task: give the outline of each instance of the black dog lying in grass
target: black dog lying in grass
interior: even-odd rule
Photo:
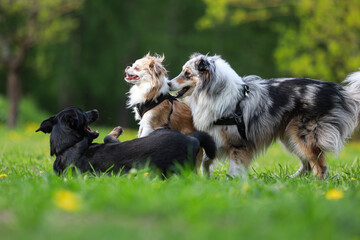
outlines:
[[[56,159],[53,166],[55,172],[61,174],[68,166],[73,165],[81,172],[93,171],[100,172],[113,171],[115,173],[122,169],[122,172],[127,172],[133,167],[140,167],[149,163],[150,167],[155,167],[163,173],[170,171],[174,171],[176,163],[182,166],[188,163],[194,166],[197,154],[202,146],[208,157],[212,159],[215,155],[215,144],[212,138],[207,134],[203,132],[195,132],[187,136],[173,130],[167,129],[160,129],[155,131],[147,137],[140,138],[120,143],[117,138],[122,132],[121,126],[116,128],[104,139],[105,144],[100,144],[92,143],[93,140],[98,137],[99,133],[92,130],[87,126],[98,119],[99,114],[97,110],[84,112],[78,108],[72,107],[65,109],[56,115],[44,120],[36,132],[41,131],[45,133],[51,133],[50,140],[51,155],[55,155]]]

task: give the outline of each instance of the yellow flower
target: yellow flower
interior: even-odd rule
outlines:
[[[28,134],[34,134],[37,129],[39,128],[39,124],[37,123],[26,123],[25,128],[25,132]]]
[[[7,174],[0,174],[0,178],[5,177],[7,177]]]
[[[44,173],[44,171],[39,171],[40,174]]]
[[[326,194],[326,199],[335,201],[340,199],[344,197],[344,193],[340,190],[334,189],[329,190]]]
[[[145,177],[149,175],[149,174],[150,173],[146,172],[142,175]]]
[[[245,191],[245,192],[249,190],[250,188],[249,184],[247,183],[245,183],[242,187],[243,191]]]
[[[67,190],[62,190],[59,190],[54,193],[53,198],[56,205],[58,207],[63,210],[68,211],[75,211],[79,210],[80,206],[80,200],[79,196],[72,192]]]
[[[21,135],[18,133],[14,131],[11,131],[9,135],[9,138],[13,141],[18,142],[22,140],[23,139],[22,135]]]
[[[352,177],[350,180],[355,181],[358,179]]]

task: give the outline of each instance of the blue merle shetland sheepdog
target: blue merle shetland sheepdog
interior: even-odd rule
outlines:
[[[182,72],[169,83],[171,90],[180,90],[177,97],[185,97],[191,108],[196,129],[207,132],[214,137],[217,147],[217,158],[225,158],[230,159],[229,168],[229,174],[233,176],[244,175],[253,157],[262,152],[275,140],[279,139],[288,150],[298,156],[302,165],[293,176],[297,176],[312,170],[321,179],[325,178],[327,174],[325,154],[331,152],[336,154],[351,135],[359,122],[360,104],[360,72],[356,72],[346,77],[344,86],[329,82],[305,78],[283,78],[263,79],[257,76],[251,76],[241,77],[232,69],[230,65],[219,56],[210,56],[198,54],[193,54],[183,67]],[[203,168],[208,172],[211,162],[204,158]]]

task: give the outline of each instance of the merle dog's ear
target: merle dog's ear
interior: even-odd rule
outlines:
[[[54,116],[53,116],[48,119],[44,120],[40,125],[39,129],[36,130],[36,132],[41,131],[44,133],[51,133],[53,127],[54,121]]]
[[[197,66],[198,71],[202,71],[201,72],[205,71],[209,71],[210,63],[205,59],[201,58],[198,63]]]

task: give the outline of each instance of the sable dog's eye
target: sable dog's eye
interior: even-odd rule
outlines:
[[[185,72],[184,74],[185,78],[189,79],[191,76],[190,72]]]

